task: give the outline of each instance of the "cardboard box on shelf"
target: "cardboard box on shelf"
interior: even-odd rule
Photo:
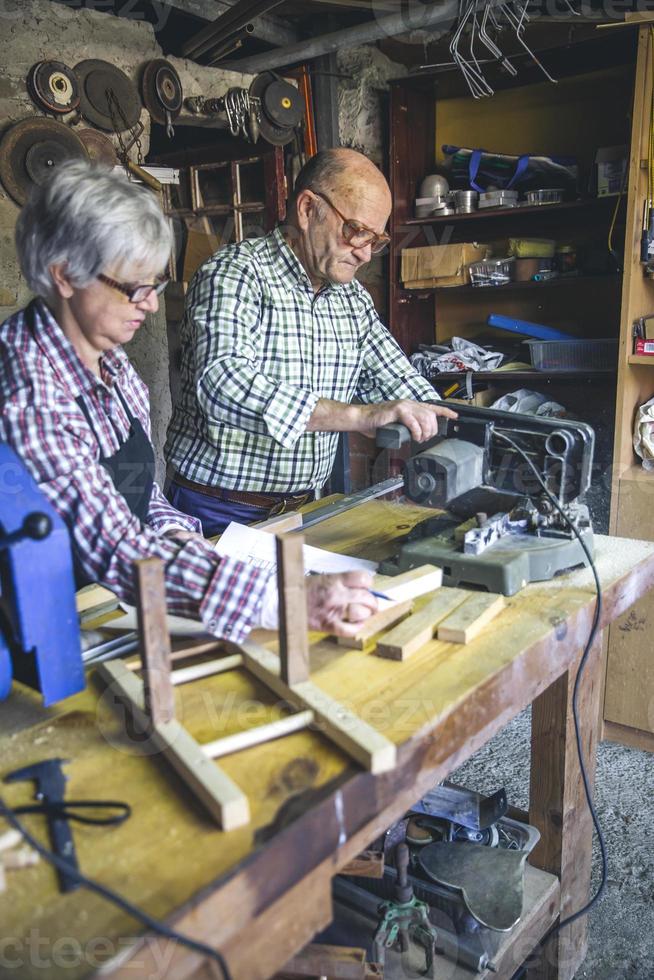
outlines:
[[[487,258],[490,250],[488,246],[475,243],[454,244],[403,249],[401,257],[401,277],[404,287],[408,289],[415,289],[435,287],[452,287],[465,285],[470,282],[468,268],[471,263]]]

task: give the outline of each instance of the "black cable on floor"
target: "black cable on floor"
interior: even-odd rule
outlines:
[[[525,451],[506,434],[494,430],[493,436],[507,443],[525,460],[549,499],[576,537],[585,555],[593,574],[597,596],[595,610],[589,637],[580,660],[573,688],[572,709],[579,765],[587,803],[598,840],[601,856],[601,880],[596,892],[584,906],[566,918],[554,924],[541,940],[537,948],[543,947],[553,935],[589,912],[600,900],[605,890],[608,872],[606,844],[592,798],[592,793],[584,759],[578,712],[578,698],[583,670],[597,633],[602,611],[601,585],[595,564],[586,544],[578,530],[546,485],[540,474]]]
[[[81,885],[98,894],[124,911],[153,931],[165,938],[176,941],[194,951],[218,963],[223,975],[223,980],[233,980],[221,952],[175,931],[130,902],[118,893],[85,875],[62,858],[36,840],[11,809],[0,796],[0,815],[4,817],[13,828],[19,832],[28,844],[48,862],[69,877],[78,881]]]

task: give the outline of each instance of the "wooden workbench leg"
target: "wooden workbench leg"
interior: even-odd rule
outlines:
[[[572,709],[573,687],[581,652],[574,665],[533,702],[532,713],[530,802],[530,822],[538,828],[542,836],[531,856],[530,862],[560,878],[561,918],[565,918],[583,906],[589,898],[592,845],[592,822],[586,801],[579,768]],[[585,916],[552,937],[545,950],[541,950],[528,974],[529,980],[570,980],[585,957],[587,949],[587,920]],[[578,701],[580,727],[585,763],[591,785],[594,781],[598,727],[598,703],[601,685],[600,670],[602,644],[600,635],[596,639],[585,666]]]

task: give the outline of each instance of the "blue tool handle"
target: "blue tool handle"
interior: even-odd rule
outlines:
[[[497,314],[490,314],[486,320],[489,326],[510,331],[516,333],[524,334],[528,336],[543,340],[565,340],[574,339],[569,334],[551,327]]]

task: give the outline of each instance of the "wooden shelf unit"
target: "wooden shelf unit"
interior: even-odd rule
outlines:
[[[648,197],[647,170],[640,162],[646,160],[650,133],[650,110],[654,80],[649,29],[647,24],[639,29],[631,131],[626,222],[626,248],[622,302],[610,528],[612,534],[654,540],[654,525],[651,518],[654,499],[654,473],[644,469],[633,448],[633,427],[638,407],[654,396],[654,358],[633,354],[633,324],[636,319],[654,312],[654,281],[645,277],[640,259],[640,241],[644,200]],[[604,695],[604,737],[654,752],[654,665],[651,654],[651,634],[654,627],[654,599],[646,596],[626,615],[615,621],[608,631],[607,658]]]
[[[556,64],[556,87],[520,73],[515,80],[502,79],[493,98],[473,101],[452,75],[401,79],[391,85],[390,181],[394,202],[391,223],[389,314],[391,331],[409,355],[423,344],[442,343],[457,335],[474,340],[481,336],[507,337],[484,326],[490,312],[554,326],[581,338],[611,337],[619,339],[616,372],[593,376],[595,384],[569,385],[570,377],[516,373],[512,380],[538,389],[567,381],[567,407],[595,427],[598,448],[593,490],[600,486],[600,507],[611,532],[621,536],[653,539],[654,473],[644,472],[632,449],[633,424],[637,407],[654,395],[654,359],[633,356],[632,325],[636,318],[654,312],[654,281],[645,278],[639,258],[643,203],[647,195],[647,159],[652,91],[652,56],[649,46],[649,25],[613,32],[595,32],[597,38],[548,55],[548,65]],[[413,206],[422,178],[440,163],[438,149],[443,143],[519,154],[526,150],[577,155],[588,171],[598,146],[629,146],[627,182],[618,207],[612,245],[619,252],[624,242],[623,272],[612,276],[582,275],[573,280],[483,288],[457,288],[412,291],[403,288],[399,273],[403,248],[470,241],[490,242],[516,235],[604,245],[617,198],[583,199],[550,205],[416,219]],[[605,736],[654,750],[654,671],[649,638],[654,628],[654,599],[646,598],[610,630],[604,696]],[[511,378],[473,373],[475,382],[501,383],[503,391]]]

